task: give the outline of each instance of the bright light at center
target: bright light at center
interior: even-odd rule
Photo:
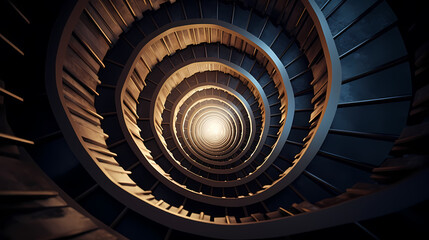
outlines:
[[[225,129],[222,123],[223,122],[216,119],[208,119],[202,126],[202,137],[207,140],[206,141],[214,143],[217,142],[223,138],[225,134]]]

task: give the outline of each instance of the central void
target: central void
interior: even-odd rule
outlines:
[[[231,150],[236,143],[237,134],[241,134],[237,130],[241,130],[237,125],[239,121],[234,116],[224,105],[219,105],[215,106],[211,105],[212,106],[205,106],[200,108],[193,114],[191,120],[190,118],[188,129],[190,129],[190,133],[191,141],[194,145],[194,149],[200,152],[213,156],[219,156]]]
[[[201,124],[200,133],[200,134],[196,133],[204,140],[208,143],[212,145],[220,145],[226,137],[227,135],[227,123],[218,117],[216,116],[208,116],[205,121]]]

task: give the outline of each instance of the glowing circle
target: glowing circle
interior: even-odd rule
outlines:
[[[203,139],[209,143],[214,144],[218,144],[225,138],[227,133],[226,130],[226,123],[223,121],[217,118],[217,117],[212,116],[207,118],[205,122],[201,124],[201,133],[199,134]]]

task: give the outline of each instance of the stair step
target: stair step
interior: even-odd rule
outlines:
[[[410,116],[412,117],[420,115],[424,115],[424,113],[428,113],[429,111],[429,106],[427,106],[423,105],[423,106],[416,107],[411,110],[410,112]]]
[[[36,209],[48,208],[59,207],[65,207],[68,205],[67,204],[62,198],[57,196],[58,197],[51,197],[44,199],[38,199],[26,198],[22,199],[10,198],[1,198],[0,196],[0,210],[3,211],[10,211]]]
[[[30,213],[15,214],[7,217],[7,221],[4,222],[0,235],[6,239],[53,239],[66,237],[96,229],[97,227],[91,220],[70,207],[58,208],[47,209]]]
[[[324,199],[316,203],[316,205],[322,208],[331,206],[348,200],[354,197],[352,194],[348,193],[344,193],[335,197],[329,198]]]
[[[425,141],[425,140],[429,139],[429,122],[425,122],[423,123],[411,126],[404,128],[399,138],[396,142],[395,140],[395,145],[401,145],[410,144],[418,141],[421,142]]]
[[[253,217],[249,216],[250,217],[244,217],[240,218],[240,222],[242,223],[251,222],[255,222],[255,219]]]
[[[281,207],[279,207],[278,211],[282,213],[283,215],[287,216],[291,216],[295,215],[291,212]]]
[[[227,222],[226,217],[214,217],[214,222],[217,223],[225,223],[226,225]]]
[[[398,172],[408,171],[423,167],[429,163],[429,156],[425,155],[417,155],[413,156],[409,156],[400,158],[396,158],[386,159],[381,166],[373,169],[373,173],[386,174]]]
[[[18,198],[22,197],[27,198],[42,198],[53,197],[58,195],[58,192],[54,191],[32,191],[12,190],[3,190],[1,191],[0,192],[0,198]]]
[[[415,156],[410,156],[399,158],[394,158],[386,159],[381,166],[373,169],[373,175],[371,175],[371,179],[383,184],[387,184],[395,182],[399,180],[413,172],[414,170],[421,169],[428,166],[429,160],[429,155],[413,155]]]
[[[90,240],[97,239],[110,240],[114,240],[118,239],[118,237],[113,235],[107,231],[102,229],[97,229],[86,233],[80,234],[76,235],[78,236],[73,236],[66,239],[73,240]]]
[[[427,94],[429,90],[429,85],[427,85],[417,90],[414,96],[414,98],[412,104],[412,108],[416,108],[416,107],[424,105],[428,103],[429,101],[429,94]]]
[[[389,184],[395,182],[395,181],[400,179],[400,177],[397,178],[389,176],[377,174],[373,174],[369,177],[375,181],[381,184]]]
[[[251,214],[251,216],[254,220],[258,222],[261,221],[265,220],[264,214],[260,213],[253,213],[255,214]]]
[[[358,183],[354,185],[352,186],[354,187],[346,189],[346,192],[353,195],[357,196],[361,196],[369,194],[375,192],[379,190],[383,187],[382,185],[378,185],[369,183]]]
[[[271,212],[269,212],[265,214],[268,218],[269,219],[275,219],[284,217],[289,215],[288,213],[286,216],[286,214],[279,210]]]
[[[292,207],[296,209],[301,212],[310,212],[315,211],[320,209],[319,207],[307,201],[304,201],[298,204],[296,203],[292,204]]]

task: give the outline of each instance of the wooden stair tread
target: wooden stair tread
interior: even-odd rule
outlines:
[[[320,209],[319,207],[309,202],[305,201],[302,202],[298,204],[296,203],[292,204],[292,207],[298,210],[299,211],[304,212],[308,212],[315,211]]]
[[[344,193],[337,196],[329,198],[327,198],[317,202],[316,205],[323,208],[323,207],[327,207],[343,202],[348,200],[354,197],[352,195],[348,193]]]
[[[265,220],[264,214],[260,213],[253,213],[255,214],[251,214],[251,216],[254,220],[258,222],[261,221]]]
[[[265,214],[268,218],[269,219],[275,219],[285,217],[285,215],[284,215],[279,211],[272,211],[274,212],[269,212]]]
[[[255,222],[255,219],[250,216],[248,217],[244,217],[240,218],[240,222],[242,223],[251,222]]]
[[[382,173],[394,171],[404,171],[419,168],[429,163],[429,156],[421,155],[416,155],[414,156],[404,157],[400,158],[396,158],[386,159],[381,166],[373,169],[374,174],[375,173]]]
[[[406,144],[415,141],[421,140],[429,137],[429,122],[424,122],[419,124],[405,127],[401,133],[400,137],[395,141],[395,145],[397,145]]]
[[[50,182],[40,174],[41,170],[34,164],[28,163],[15,158],[0,156],[0,182],[6,183],[1,186],[0,191],[17,191],[13,194],[19,194],[18,191],[37,191],[51,191],[52,187]],[[22,193],[27,195],[30,193]]]
[[[89,231],[97,228],[97,226],[88,218],[84,216],[71,207],[67,207],[63,208],[52,208],[30,213],[18,214],[11,215],[3,228],[1,235],[7,239],[52,239],[70,236]],[[25,228],[25,232],[21,230]]]
[[[102,229],[97,229],[93,231],[92,231],[82,234],[68,238],[70,240],[113,240],[118,239],[118,238],[107,231]]]
[[[58,195],[58,192],[54,191],[42,191],[44,190],[37,191],[13,190],[0,190],[0,198],[11,197],[28,197],[32,198],[32,197],[36,198],[41,197],[41,198],[46,197],[53,197]]]
[[[368,183],[357,183],[351,188],[346,189],[346,191],[347,193],[359,196],[366,195],[377,191],[381,189],[384,186]]]
[[[225,217],[214,217],[214,222],[217,223],[227,223],[227,221]]]
[[[61,197],[57,196],[58,197],[52,197],[44,199],[30,199],[26,198],[24,199],[8,198],[4,199],[0,199],[0,210],[5,211],[25,210],[34,209],[50,208],[55,207],[65,207],[68,205],[67,204]]]

